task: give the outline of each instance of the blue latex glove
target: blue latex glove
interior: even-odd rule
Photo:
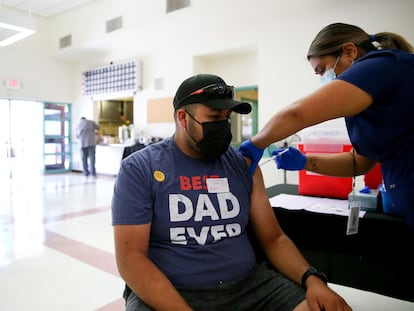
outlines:
[[[363,193],[367,194],[371,193],[371,191],[369,187],[367,186],[366,186],[359,191],[361,193]]]
[[[301,151],[297,149],[292,147],[282,148],[276,150],[272,152],[272,156],[276,156],[275,161],[278,169],[293,170],[301,170],[305,167],[307,159],[305,155],[301,153]]]
[[[244,156],[250,158],[252,161],[250,167],[250,171],[251,175],[253,175],[261,158],[263,155],[264,150],[257,147],[250,141],[252,140],[248,140],[242,142],[239,148],[239,152]]]

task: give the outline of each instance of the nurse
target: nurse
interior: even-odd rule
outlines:
[[[386,191],[398,214],[403,217],[412,235],[414,236],[414,53],[413,46],[398,34],[387,32],[370,35],[357,26],[341,23],[334,23],[323,28],[316,36],[310,45],[307,57],[315,73],[321,76],[321,82],[325,85],[314,92],[277,112],[255,136],[241,144],[240,149],[241,153],[252,160],[250,170],[254,171],[266,147],[273,143],[284,139],[302,129],[322,122],[343,116],[354,151],[327,155],[312,155],[306,156],[297,149],[290,147],[288,152],[276,157],[277,167],[289,170],[306,170],[326,175],[347,177],[364,174],[371,170],[377,162],[381,163],[382,173]]]

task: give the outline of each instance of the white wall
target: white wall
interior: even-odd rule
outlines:
[[[288,1],[266,0],[193,0],[191,7],[165,15],[165,1],[98,0],[73,11],[47,20],[39,19],[38,34],[10,47],[0,48],[0,81],[11,78],[17,78],[23,82],[23,89],[11,94],[0,84],[0,97],[10,97],[69,102],[73,103],[73,119],[77,120],[81,115],[96,117],[91,99],[80,96],[81,71],[133,58],[143,61],[143,90],[134,96],[134,118],[139,129],[158,136],[167,136],[175,130],[173,124],[146,124],[146,102],[149,98],[172,97],[181,81],[196,72],[209,71],[222,75],[227,82],[236,86],[258,85],[259,89],[259,128],[263,126],[274,112],[319,87],[319,78],[314,75],[306,59],[307,48],[318,31],[327,24],[338,21],[356,24],[370,33],[389,31],[400,33],[414,44],[414,1],[410,0],[350,0],[346,1],[330,0],[292,0]],[[121,15],[124,20],[124,29],[105,35],[105,21]],[[59,51],[58,39],[72,33],[72,47]],[[269,185],[281,181],[282,172],[264,178]],[[154,79],[163,79],[163,88],[158,90],[154,88]],[[343,120],[327,124],[334,126],[343,125]]]
[[[42,19],[38,19],[37,26],[38,30],[36,34],[26,39],[6,47],[0,47],[0,98],[7,98],[50,101],[67,103],[72,102],[73,96],[73,72],[71,66],[66,62],[56,60],[46,53],[49,39],[48,34],[48,23]],[[18,79],[21,83],[21,89],[14,91],[7,90],[4,82],[8,79]]]

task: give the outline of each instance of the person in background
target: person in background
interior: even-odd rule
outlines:
[[[96,146],[99,136],[99,130],[100,128],[98,124],[92,120],[89,120],[82,116],[77,127],[76,135],[80,141],[81,153],[83,169],[83,175],[87,178],[90,174],[93,178],[96,178],[95,160],[95,156]]]
[[[254,171],[266,147],[291,135],[304,128],[332,119],[344,117],[349,135],[354,151],[328,155],[304,155],[298,150],[292,147],[285,153],[278,155],[280,150],[275,151],[277,167],[289,170],[306,170],[326,175],[347,177],[364,174],[371,170],[377,162],[381,163],[382,174],[387,195],[398,212],[404,219],[410,232],[414,237],[414,70],[414,48],[403,37],[395,33],[385,32],[370,35],[357,26],[341,23],[334,23],[323,28],[316,36],[310,46],[307,57],[315,73],[321,76],[321,83],[326,84],[311,94],[278,111],[256,135],[240,145],[240,151],[246,156],[252,159],[251,172]]]
[[[347,311],[352,310],[344,300],[327,286],[326,278],[309,264],[286,234],[281,229],[269,202],[260,169],[251,177],[246,159],[234,148],[229,145],[232,138],[229,120],[232,112],[247,114],[252,110],[250,104],[233,100],[233,88],[216,75],[200,74],[187,79],[179,86],[174,99],[174,115],[176,130],[174,135],[135,152],[123,160],[115,183],[112,204],[112,222],[114,229],[115,252],[118,269],[126,284],[124,295],[127,310],[210,310],[230,311],[245,310],[280,310]],[[270,261],[259,264],[248,231],[248,224]]]

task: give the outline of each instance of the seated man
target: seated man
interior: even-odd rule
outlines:
[[[249,104],[233,100],[233,88],[229,86],[218,76],[201,74],[186,79],[178,88],[174,101],[176,130],[173,136],[136,152],[123,161],[115,184],[112,205],[112,221],[114,229],[116,259],[120,274],[131,290],[126,297],[126,310],[249,310],[336,310],[347,311],[351,310],[344,300],[328,287],[322,274],[313,269],[279,226],[267,197],[260,169],[251,177],[246,161],[235,148],[229,146],[232,137],[229,120],[232,111],[239,113],[248,113],[252,110]],[[251,225],[256,238],[270,262],[258,264],[253,247],[247,233],[247,224]]]

